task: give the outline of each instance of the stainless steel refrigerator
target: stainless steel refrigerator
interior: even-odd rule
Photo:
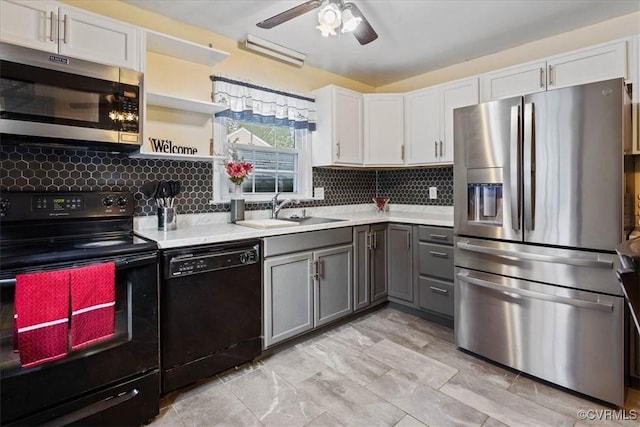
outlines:
[[[617,405],[623,404],[625,390],[624,315],[623,297],[615,275],[618,263],[614,249],[625,237],[624,202],[624,149],[629,143],[629,100],[622,79],[616,79],[454,109],[454,126],[455,338],[458,346],[495,361],[559,385]]]

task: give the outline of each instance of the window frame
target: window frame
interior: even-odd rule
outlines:
[[[312,200],[312,173],[311,150],[311,131],[304,129],[300,130],[294,129],[294,136],[296,148],[260,147],[238,144],[238,149],[287,153],[297,153],[298,192],[279,192],[284,197],[292,197],[301,200]],[[213,203],[228,203],[236,195],[229,191],[231,184],[224,167],[228,160],[228,149],[226,120],[233,120],[225,117],[214,118],[214,146],[213,189]],[[249,202],[270,202],[275,193],[269,193],[242,193],[242,198]],[[255,170],[250,173],[255,174]]]

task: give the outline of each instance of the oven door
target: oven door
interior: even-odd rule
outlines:
[[[112,405],[118,401],[105,396],[105,390],[112,389],[125,396],[125,392],[116,387],[132,379],[155,373],[156,383],[147,388],[148,394],[156,394],[152,397],[158,401],[159,385],[157,381],[158,359],[158,284],[157,251],[107,259],[93,259],[81,262],[50,265],[45,267],[29,268],[28,272],[57,270],[104,262],[116,262],[116,278],[115,333],[113,337],[80,350],[70,350],[68,356],[63,359],[29,368],[22,368],[17,354],[13,352],[13,320],[15,285],[15,275],[26,271],[2,272],[0,301],[1,307],[0,352],[1,424],[26,422],[31,425],[33,419],[43,422],[52,417],[64,416],[66,412],[58,408],[71,408],[67,412],[78,409],[73,401],[82,401],[84,406],[92,404],[85,398],[93,393],[99,401],[106,400]],[[140,390],[130,392],[130,397],[141,401]],[[152,418],[158,410],[152,409],[146,420]],[[83,413],[84,418],[92,414]]]

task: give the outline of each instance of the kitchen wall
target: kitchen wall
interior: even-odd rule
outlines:
[[[0,191],[109,191],[128,190],[134,194],[136,215],[155,215],[155,204],[138,190],[147,181],[176,179],[182,182],[183,191],[175,201],[180,214],[193,213],[224,212],[229,210],[228,204],[208,204],[212,197],[212,163],[204,161],[194,162],[171,160],[129,158],[127,154],[110,153],[88,150],[67,150],[58,148],[30,147],[9,144],[5,137],[0,148]],[[390,198],[392,203],[413,204],[453,205],[452,167],[381,171],[313,168],[313,187],[325,187],[325,199],[320,201],[305,201],[300,207],[371,203],[371,197],[376,194]],[[427,196],[429,186],[438,186],[439,199],[429,200]],[[268,209],[268,203],[248,203],[247,210]]]
[[[376,92],[385,93],[404,92],[418,89],[503,68],[520,64],[563,53],[622,38],[636,35],[640,30],[640,12],[637,12],[571,31],[525,44],[520,46],[477,58],[471,58],[467,61],[376,88]]]

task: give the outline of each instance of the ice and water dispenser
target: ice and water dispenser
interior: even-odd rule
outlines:
[[[502,226],[503,220],[503,183],[492,183],[482,182],[480,183],[468,183],[467,188],[468,193],[467,198],[468,203],[467,210],[467,222],[474,223],[481,225]]]

